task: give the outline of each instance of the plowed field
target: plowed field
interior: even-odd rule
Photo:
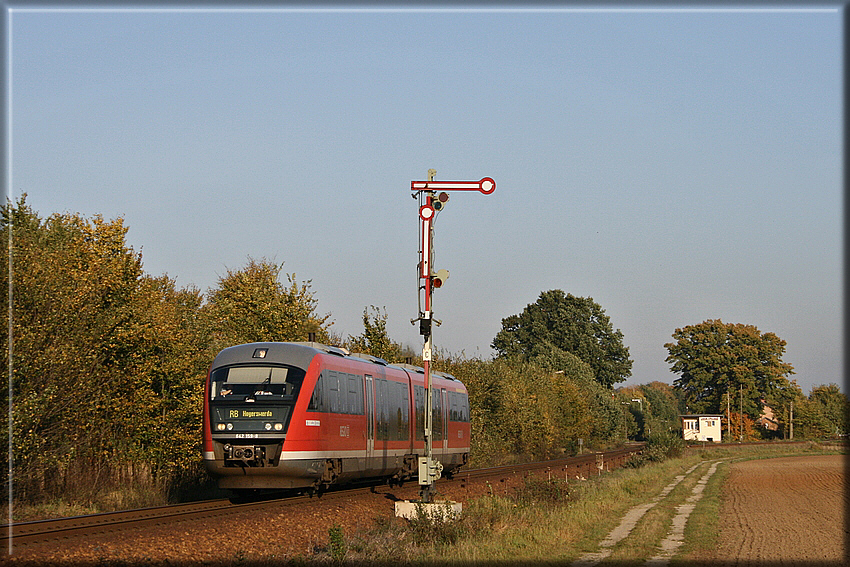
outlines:
[[[714,564],[735,566],[820,564],[829,563],[840,564],[846,557],[846,541],[849,533],[843,516],[848,504],[848,489],[844,456],[838,455],[791,457],[746,461],[733,464],[722,493],[720,542]]]

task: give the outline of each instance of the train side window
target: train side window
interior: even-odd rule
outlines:
[[[317,380],[312,396],[308,405],[308,411],[323,412],[325,411],[324,394],[324,373],[322,373]]]
[[[432,430],[433,440],[438,441],[442,441],[443,437],[443,423],[442,400],[441,389],[437,388],[434,388],[432,394]]]
[[[348,374],[341,372],[336,372],[336,413],[348,413]]]
[[[449,402],[450,406],[449,415],[449,420],[456,422],[469,422],[468,394],[461,392],[453,392],[449,391]]]
[[[387,379],[375,379],[376,393],[376,418],[377,424],[376,439],[381,440],[389,440],[389,420],[388,409],[389,401],[388,396]]]
[[[409,427],[407,405],[409,401],[406,384],[391,381],[387,381],[389,396],[389,402],[388,411],[390,420],[389,427],[389,439],[394,440],[405,440],[409,439]]]
[[[387,381],[388,399],[388,417],[388,434],[387,438],[391,440],[397,440],[400,417],[399,412],[396,408],[400,408],[399,403],[399,395],[395,382]]]
[[[409,394],[408,385],[404,383],[397,383],[397,388],[399,395],[398,429],[398,440],[409,440]]]
[[[328,370],[320,375],[314,388],[307,410],[317,412],[360,415],[364,415],[364,395],[363,376]],[[380,400],[380,389],[378,395]]]
[[[363,415],[363,377],[355,375],[348,375],[348,413],[358,415]]]
[[[425,418],[426,398],[424,386],[414,385],[414,400],[415,422],[415,440],[424,440],[424,432]]]
[[[330,412],[336,412],[337,400],[336,393],[338,389],[338,380],[335,371],[328,371],[325,376],[323,392],[325,404],[325,411]]]

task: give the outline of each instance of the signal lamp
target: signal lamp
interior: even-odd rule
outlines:
[[[435,211],[439,211],[442,210],[449,199],[449,195],[444,192],[440,192],[436,199],[432,199],[432,203],[431,204]]]
[[[282,423],[275,423],[274,425],[274,429],[277,431],[281,431],[283,426],[282,427]]]
[[[225,430],[226,426],[225,423],[217,423],[216,425],[216,429],[220,431],[221,431]]]
[[[436,271],[436,274],[432,274],[432,284],[434,288],[438,288],[442,287],[443,283],[448,279],[449,275],[449,271],[444,269]]]

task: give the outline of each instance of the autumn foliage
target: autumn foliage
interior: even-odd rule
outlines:
[[[176,484],[200,477],[200,424],[203,384],[207,367],[219,348],[252,340],[307,340],[307,332],[326,333],[326,317],[317,316],[309,282],[299,283],[288,274],[289,286],[278,283],[282,265],[251,259],[245,269],[229,271],[205,297],[194,288],[178,289],[168,276],[152,277],[143,272],[141,256],[125,244],[126,228],[120,218],[108,222],[98,216],[88,220],[72,214],[55,214],[43,220],[21,199],[2,208],[2,240],[7,253],[0,255],[4,305],[11,303],[10,324],[2,326],[4,368],[10,368],[14,402],[11,407],[14,498],[31,500],[73,493],[80,499],[95,499],[98,493],[119,481],[135,485],[146,483],[161,491],[173,490]],[[8,438],[8,421],[3,421],[3,438]],[[4,405],[8,405],[8,390],[3,388]]]
[[[142,256],[124,242],[127,231],[122,219],[84,218],[74,214],[54,214],[42,219],[27,205],[25,196],[2,207],[0,230],[4,253],[0,255],[1,296],[10,316],[0,330],[4,345],[2,365],[9,370],[12,401],[7,388],[0,388],[3,405],[11,408],[10,420],[0,421],[2,437],[11,440],[13,478],[9,479],[9,452],[0,452],[5,498],[11,479],[16,501],[73,500],[84,504],[103,500],[103,494],[116,487],[170,494],[208,480],[201,467],[200,450],[203,385],[208,366],[220,348],[251,341],[306,341],[312,333],[318,341],[339,344],[395,362],[414,355],[386,335],[387,314],[374,306],[363,311],[364,333],[344,339],[330,333],[329,315],[319,315],[310,282],[282,272],[284,264],[249,258],[244,268],[228,270],[206,294],[193,287],[179,288],[169,276],[154,277],[143,272]],[[586,448],[674,434],[679,402],[691,404],[691,410],[718,412],[725,396],[744,388],[772,404],[782,426],[793,405],[800,434],[839,435],[848,434],[848,401],[835,385],[817,387],[808,400],[788,378],[792,368],[780,360],[785,341],[746,325],[726,325],[716,320],[678,330],[668,347],[673,371],[680,374],[675,390],[660,382],[612,390],[613,385],[630,374],[631,362],[619,331],[614,331],[603,309],[593,301],[552,290],[519,315],[506,318],[494,344],[500,356],[493,360],[465,359],[439,353],[433,367],[460,378],[469,389],[472,465],[494,464],[514,459],[545,458],[577,452],[580,438]],[[760,398],[743,400],[745,433],[752,436]],[[141,504],[123,501],[115,507]]]

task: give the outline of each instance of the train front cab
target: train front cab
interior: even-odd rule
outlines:
[[[231,347],[220,352],[211,366],[205,389],[203,458],[207,470],[219,480],[219,486],[223,488],[293,488],[294,483],[278,480],[287,476],[284,454],[284,442],[294,421],[303,397],[302,392],[317,353],[314,349],[287,343],[253,343]]]

